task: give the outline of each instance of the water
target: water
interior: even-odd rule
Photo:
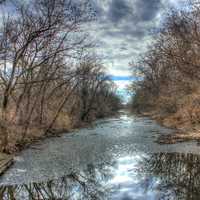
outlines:
[[[200,148],[196,142],[189,142],[170,145],[160,145],[154,142],[160,134],[167,134],[173,131],[162,127],[147,118],[140,118],[121,111],[120,117],[106,119],[97,121],[92,127],[79,130],[69,134],[65,134],[57,138],[50,138],[31,146],[31,148],[24,151],[15,157],[15,163],[0,179],[0,199],[70,199],[74,200],[85,199],[142,200],[157,200],[161,199],[165,200],[178,199],[184,200],[200,198]]]

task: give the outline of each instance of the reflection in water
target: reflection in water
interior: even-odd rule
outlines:
[[[56,180],[50,181],[46,183],[45,182],[37,183],[32,183],[27,185],[13,186],[2,186],[0,189],[0,199],[19,200],[24,200],[26,199],[35,200],[52,199],[50,200],[65,199],[99,199],[104,198],[103,195],[104,195],[102,191],[98,187],[98,183],[94,182],[96,181],[91,179],[87,179],[81,175],[78,175],[73,173],[69,175]]]
[[[56,180],[48,181],[50,182],[32,183],[27,185],[5,186],[0,186],[0,199],[12,199],[10,200],[27,199],[71,199],[75,200],[82,199],[118,199],[129,200],[133,199],[137,200],[141,199],[145,199],[149,200],[154,199],[162,199],[166,200],[177,199],[184,200],[199,199],[200,195],[200,156],[191,154],[167,153],[159,153],[150,155],[142,154],[129,157],[122,157],[115,161],[112,161],[96,166],[92,164],[87,165],[81,172],[71,174]]]
[[[146,158],[146,162],[149,164],[145,166],[145,171],[148,173],[152,173],[153,176],[158,177],[161,183],[159,189],[160,190],[164,192],[171,190],[176,198],[174,199],[186,199],[188,200],[193,199],[197,200],[200,199],[200,156],[191,154],[171,154],[159,153],[161,154],[154,155],[147,159]]]

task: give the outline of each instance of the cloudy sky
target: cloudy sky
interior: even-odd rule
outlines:
[[[176,7],[183,6],[185,0],[92,0],[93,7],[96,11],[97,15],[97,21],[93,23],[91,27],[92,31],[92,35],[97,42],[97,52],[103,59],[104,64],[107,68],[109,74],[117,76],[129,76],[131,73],[130,69],[129,64],[131,60],[137,59],[138,55],[144,52],[148,44],[150,44],[152,39],[152,35],[155,34],[156,30],[160,25],[163,18],[163,13],[172,7]]]
[[[148,45],[152,43],[152,38],[156,33],[162,23],[163,17],[165,12],[174,7],[178,8],[184,6],[187,0],[90,0],[92,6],[96,13],[96,20],[91,23],[88,28],[96,44],[96,52],[102,59],[102,61],[107,70],[107,72],[113,79],[118,87],[118,92],[127,96],[126,88],[130,81],[131,72],[129,64],[132,60],[137,60],[139,54],[144,53]]]

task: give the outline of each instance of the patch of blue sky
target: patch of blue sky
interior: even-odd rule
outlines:
[[[110,75],[109,78],[114,81],[130,81],[135,80],[135,78],[131,76],[116,76]]]
[[[117,86],[117,90],[116,91],[118,95],[119,95],[122,100],[123,103],[125,104],[129,102],[131,98],[132,95],[131,94],[129,90],[128,91],[128,86],[133,82],[131,81],[135,81],[136,79],[136,78],[129,76],[110,76],[110,79],[112,79],[116,85]]]

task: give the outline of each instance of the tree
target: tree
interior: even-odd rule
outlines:
[[[189,95],[198,90],[200,75],[200,64],[199,59],[200,39],[199,41],[200,33],[200,16],[199,1],[188,4],[187,10],[177,10],[175,9],[168,13],[160,30],[153,43],[141,58],[138,63],[132,65],[133,71],[143,75],[143,79],[136,84],[136,94],[133,99],[134,105],[144,109],[148,107],[153,109],[161,107],[160,112],[176,113],[181,99],[185,96]]]
[[[33,114],[37,112],[38,104],[40,104],[40,121],[42,121],[42,114],[44,106],[47,105],[47,97],[55,95],[57,88],[68,91],[63,93],[63,98],[57,106],[57,110],[54,119],[58,116],[58,112],[65,103],[70,90],[74,88],[76,84],[71,81],[75,75],[75,69],[70,65],[69,60],[78,56],[78,52],[91,45],[87,41],[88,35],[82,32],[81,28],[81,24],[85,23],[93,19],[93,15],[89,11],[89,3],[85,1],[80,3],[74,3],[68,0],[41,0],[34,1],[29,4],[15,4],[15,16],[12,17],[8,15],[3,17],[3,23],[0,32],[0,83],[2,122],[2,126],[5,137],[3,146],[6,146],[7,140],[6,125],[10,120],[12,115],[15,119],[15,123],[21,123],[25,124],[23,138],[29,125],[33,120]]]

